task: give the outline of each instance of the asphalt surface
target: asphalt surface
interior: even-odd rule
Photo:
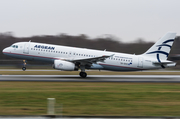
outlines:
[[[153,82],[162,83],[180,83],[180,75],[88,75],[86,78],[82,78],[78,75],[0,75],[0,81],[21,81],[34,82],[38,81],[39,82],[149,82],[149,83]]]

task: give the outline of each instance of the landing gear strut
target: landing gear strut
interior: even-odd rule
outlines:
[[[26,60],[23,60],[23,65],[22,70],[25,71],[26,69]]]
[[[80,72],[79,74],[82,78],[86,78],[87,74],[86,72]]]

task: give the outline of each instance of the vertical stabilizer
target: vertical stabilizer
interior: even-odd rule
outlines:
[[[143,54],[141,54],[149,57],[153,57],[156,58],[158,62],[161,62],[163,60],[167,60],[169,54],[175,38],[176,37],[176,33],[172,32],[169,32],[166,34],[161,38],[149,49]]]

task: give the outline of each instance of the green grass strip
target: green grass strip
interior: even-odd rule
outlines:
[[[47,114],[47,98],[56,98],[56,114],[60,114],[61,107],[63,104],[63,115],[79,115],[83,116],[87,115],[106,116],[165,116],[180,116],[180,83],[92,83],[80,82],[76,83],[66,82],[0,82],[0,115],[43,115]]]

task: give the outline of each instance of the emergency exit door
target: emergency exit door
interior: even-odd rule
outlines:
[[[138,59],[138,67],[143,68],[143,59],[144,58],[140,57]]]

